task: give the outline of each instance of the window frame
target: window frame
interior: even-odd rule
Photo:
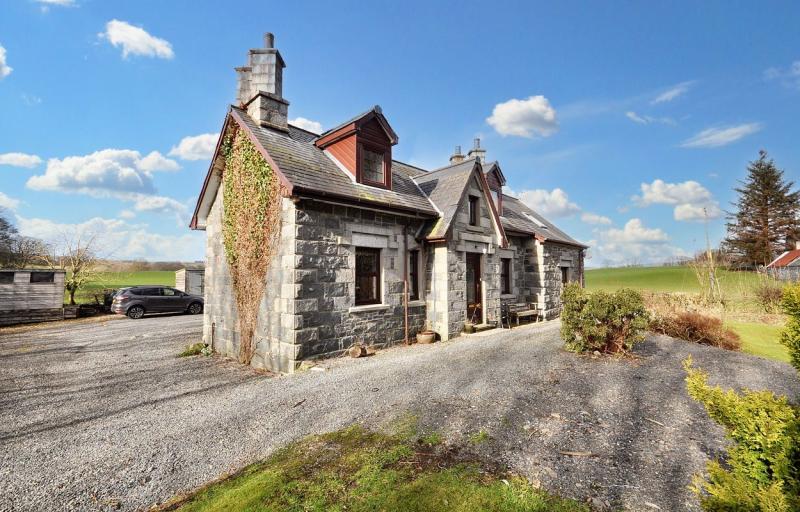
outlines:
[[[361,141],[359,144],[359,149],[357,157],[357,163],[359,182],[371,186],[382,188],[390,188],[390,181],[389,177],[391,154],[386,148],[379,145]],[[383,174],[383,182],[377,182],[370,180],[365,177],[363,161],[365,151],[383,155],[383,162],[382,166]]]
[[[354,290],[354,302],[356,306],[382,304],[381,261],[381,249],[370,247],[355,247]],[[374,271],[368,273],[366,277],[374,277],[375,281],[375,297],[370,299],[359,298],[358,288],[359,278],[359,267],[358,263],[359,253],[366,253],[375,255],[376,267]]]
[[[51,284],[55,283],[55,272],[41,271],[30,271],[29,282],[31,284]],[[34,280],[34,275],[47,275],[47,280]]]
[[[479,226],[480,210],[479,197],[471,195],[468,198],[468,203],[469,225],[472,226]]]
[[[570,280],[570,267],[564,266],[560,266],[561,272],[561,276],[562,286],[569,284]]]
[[[409,273],[408,277],[409,283],[409,300],[412,301],[420,300],[419,266],[419,257],[420,253],[419,249],[413,249],[409,251]]]
[[[512,258],[501,258],[501,268],[500,272],[501,284],[501,295],[508,295],[512,294],[512,287],[511,283],[512,271]]]
[[[6,276],[6,275],[10,276],[10,280],[6,281],[0,280],[0,285],[6,285],[13,284],[15,281],[15,275],[16,273],[12,271],[8,272],[9,271],[2,271],[4,272],[0,272],[0,276]]]

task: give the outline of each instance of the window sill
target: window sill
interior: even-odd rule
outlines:
[[[424,306],[426,305],[426,301],[422,300],[412,300],[408,302],[408,307],[415,307]]]
[[[367,305],[363,305],[351,307],[348,309],[348,313],[359,313],[386,310],[390,307],[385,304],[369,304]]]
[[[516,294],[501,294],[500,297],[502,299],[516,299]]]
[[[468,224],[466,227],[467,230],[475,232],[483,232],[483,228],[481,226]]]

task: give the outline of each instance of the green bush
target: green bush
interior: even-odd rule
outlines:
[[[598,351],[605,353],[618,353],[630,350],[635,344],[644,340],[645,332],[649,323],[649,315],[645,307],[642,296],[634,290],[624,289],[611,293],[602,291],[586,292],[577,282],[566,286],[562,294],[563,303],[561,332],[568,350],[577,352]]]
[[[784,312],[789,318],[780,338],[781,343],[787,347],[789,351],[791,364],[800,372],[800,284],[794,284],[785,288],[783,292],[783,297],[781,301],[781,305]]]
[[[710,416],[726,430],[726,435],[733,442],[727,449],[728,459],[725,466],[716,461],[708,462],[708,478],[696,477],[693,486],[700,498],[702,508],[707,511],[787,512],[800,510],[800,407],[790,404],[786,397],[777,397],[770,391],[745,391],[741,394],[708,385],[706,372],[693,368],[689,358],[684,364],[687,374],[687,388],[690,396],[704,405]],[[792,363],[800,372],[800,284],[785,288],[781,306],[790,319],[780,339],[789,349]]]

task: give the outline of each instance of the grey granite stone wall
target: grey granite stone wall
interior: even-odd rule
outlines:
[[[293,278],[293,270],[286,264],[292,261],[294,230],[294,204],[285,197],[282,201],[281,232],[277,253],[270,265],[254,337],[256,348],[252,362],[253,366],[281,372],[292,372],[296,364],[298,349],[295,344],[293,305],[290,297],[284,295]],[[204,315],[204,341],[213,345],[215,352],[237,359],[240,345],[237,308],[232,281],[222,239],[223,188],[220,187],[207,223],[205,302]]]
[[[304,359],[336,354],[356,343],[368,345],[390,345],[405,340],[403,296],[405,264],[409,249],[419,249],[423,260],[420,265],[424,269],[425,253],[413,238],[422,221],[406,217],[383,214],[368,210],[303,200],[296,209],[295,270],[297,278],[294,293],[298,323],[296,342],[302,346],[299,358]],[[381,249],[382,304],[355,307],[355,251],[356,247],[372,247]],[[409,303],[409,338],[413,338],[424,326],[426,318],[426,303],[422,296],[420,300]]]
[[[568,245],[551,242],[536,245],[542,250],[542,266],[539,274],[541,281],[540,286],[543,290],[543,302],[546,319],[554,318],[560,315],[561,309],[561,293],[563,289],[562,278],[562,268],[567,268],[569,282],[578,282],[583,283],[583,252],[580,248]]]

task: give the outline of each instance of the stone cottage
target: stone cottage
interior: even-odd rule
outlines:
[[[491,324],[499,321],[502,302],[527,303],[546,319],[559,315],[561,287],[569,281],[583,282],[585,247],[513,196],[502,194],[506,180],[498,162],[488,162],[478,140],[465,156],[458,147],[446,166],[429,171],[392,159],[392,149],[400,140],[378,106],[318,135],[287,123],[289,102],[283,97],[282,77],[285,64],[271,34],[265,34],[265,47],[250,50],[247,66],[238,68],[238,96],[228,113],[191,222],[191,228],[207,231],[204,338],[218,352],[235,356],[238,351],[237,311],[222,239],[224,157],[221,153],[222,140],[235,134],[248,137],[281,182],[280,240],[269,268],[254,338],[256,345],[253,366],[291,373],[303,360],[337,354],[356,343],[386,345],[412,338],[427,327],[443,341],[459,335],[466,323]]]

